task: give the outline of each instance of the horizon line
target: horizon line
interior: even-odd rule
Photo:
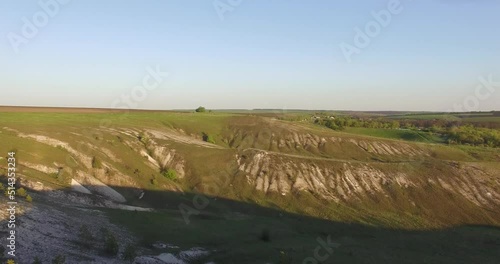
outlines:
[[[424,110],[351,110],[329,109],[307,109],[295,108],[291,109],[273,108],[255,108],[251,109],[225,108],[215,108],[211,109],[207,108],[207,110],[216,111],[279,111],[285,113],[289,111],[325,112],[354,112],[377,113],[399,113],[403,112],[412,113],[483,113],[498,112],[499,110],[492,110],[461,112],[455,112]],[[43,106],[21,105],[0,105],[0,110],[5,110],[2,108],[37,109],[51,109],[58,110],[56,109],[91,110],[122,111],[153,112],[178,112],[195,111],[196,108],[168,109],[151,109],[129,108],[121,108],[99,107],[73,106]]]

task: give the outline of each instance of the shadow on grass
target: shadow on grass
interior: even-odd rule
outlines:
[[[190,263],[207,263],[211,261],[218,263],[497,263],[500,258],[500,231],[499,227],[483,226],[463,226],[445,229],[419,231],[403,230],[331,221],[291,213],[250,203],[192,193],[146,190],[142,199],[137,198],[127,203],[128,205],[155,208],[154,212],[131,211],[105,208],[98,209],[105,212],[112,222],[131,231],[140,241],[137,246],[143,249],[143,253],[154,255],[169,252],[174,254],[195,247],[201,247],[211,251],[211,255]],[[38,202],[55,207],[62,206],[44,199],[45,192],[30,191],[35,196],[34,207]],[[121,193],[133,193],[140,194],[143,190],[114,186],[110,187]],[[155,249],[152,244],[159,241],[176,246],[180,249]],[[74,197],[90,198],[98,202],[95,196],[77,193],[67,189],[61,191]],[[6,225],[5,218],[0,224]],[[23,214],[17,217],[22,220]],[[75,207],[83,205],[75,203]],[[50,244],[42,246],[50,248]]]

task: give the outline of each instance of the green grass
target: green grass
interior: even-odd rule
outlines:
[[[169,250],[173,253],[191,248],[194,246],[212,250],[212,254],[196,263],[205,263],[211,261],[218,263],[279,263],[280,255],[285,254],[290,263],[302,263],[307,258],[314,256],[314,251],[320,244],[318,240],[326,241],[328,237],[340,246],[333,249],[324,263],[419,263],[425,260],[435,263],[455,263],[475,261],[486,263],[498,257],[499,252],[495,250],[495,243],[500,243],[500,230],[488,227],[463,227],[445,230],[409,231],[326,221],[265,209],[253,206],[252,214],[240,213],[243,209],[235,209],[221,213],[211,211],[210,206],[207,210],[202,210],[199,215],[190,215],[190,222],[186,223],[178,210],[173,210],[151,213],[106,210],[114,223],[127,227],[141,239],[141,245],[147,248],[156,241],[171,243],[181,247],[177,250]],[[400,221],[402,213],[385,214],[390,221]],[[269,242],[260,239],[265,229],[269,232]],[[165,251],[150,249],[147,254],[159,254]],[[241,204],[239,208],[245,208],[250,205]],[[408,212],[408,217],[414,217]]]
[[[316,226],[310,227],[305,231],[306,226],[297,220],[288,219],[265,216],[234,215],[232,218],[229,212],[224,216],[208,214],[190,217],[190,223],[186,224],[181,216],[176,212],[141,213],[123,212],[112,210],[108,212],[114,222],[128,227],[143,239],[143,245],[149,245],[153,242],[158,241],[170,242],[174,241],[183,250],[196,246],[211,249],[219,249],[209,259],[218,263],[252,263],[270,261],[277,262],[281,251],[286,251],[296,262],[309,256],[314,249],[316,236],[320,235],[321,229]],[[259,237],[264,229],[270,230],[270,242],[262,241]],[[148,225],[142,225],[145,221]],[[157,254],[162,253],[158,250]]]

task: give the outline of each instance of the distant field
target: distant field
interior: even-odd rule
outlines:
[[[500,117],[496,116],[485,116],[479,117],[481,116],[477,116],[473,117],[464,117],[460,119],[464,122],[489,122],[500,123]]]
[[[496,115],[492,112],[483,112],[479,113],[439,113],[419,114],[389,115],[385,117],[393,119],[422,120],[447,120],[452,121],[475,122],[496,122],[500,123],[500,116]]]
[[[411,141],[417,142],[436,143],[444,143],[444,139],[436,135],[433,135],[427,132],[418,131],[410,130],[388,129],[366,128],[346,128],[344,131],[348,133],[378,137],[392,139]]]
[[[456,121],[460,121],[461,119],[459,116],[451,114],[427,114],[421,115],[422,114],[417,115],[411,114],[409,115],[396,115],[386,116],[386,118],[398,120],[439,120]]]
[[[82,108],[48,107],[28,107],[6,106],[0,106],[0,112],[10,112],[39,113],[112,113],[123,112],[128,111],[126,110],[117,109],[95,108]],[[129,111],[145,111],[147,110],[127,110]]]

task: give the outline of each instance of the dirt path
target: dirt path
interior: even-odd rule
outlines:
[[[224,149],[225,148],[218,145],[206,142],[192,137],[176,133],[169,131],[161,131],[148,129],[146,131],[154,136],[155,138],[160,139],[167,140],[171,140],[182,143],[187,144],[195,145],[208,148]]]
[[[360,163],[364,164],[369,163],[390,163],[394,164],[407,163],[418,162],[418,160],[411,160],[389,161],[368,161],[354,160],[342,159],[327,157],[307,156],[295,154],[289,154],[280,152],[270,151],[254,148],[248,148],[243,150],[243,152],[250,150],[257,151],[265,152],[266,154],[279,156],[283,156],[287,157],[304,159],[315,160],[320,160],[331,161],[347,163]]]

